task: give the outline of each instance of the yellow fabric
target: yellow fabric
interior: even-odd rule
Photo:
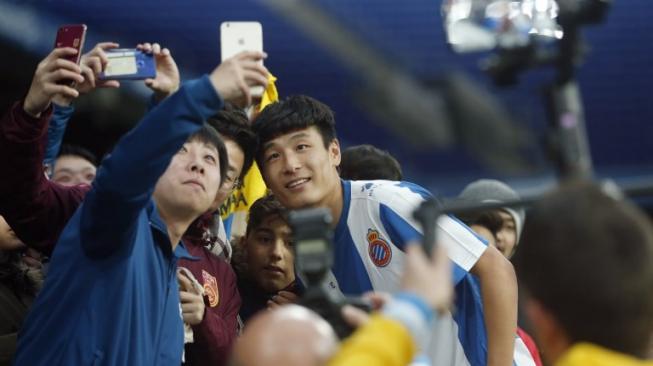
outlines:
[[[231,225],[231,231],[232,237],[235,235],[243,235],[249,208],[256,200],[266,195],[267,189],[260,172],[258,166],[254,163],[243,179],[243,183],[240,188],[236,189],[221,207],[220,210],[221,217],[224,221],[234,214],[233,221]],[[279,97],[275,82],[278,79],[269,73],[268,79],[269,83],[262,96],[261,102],[258,107],[258,112],[262,111],[267,105],[278,101]]]
[[[416,346],[407,329],[399,322],[380,315],[373,315],[368,323],[359,329],[343,343],[341,349],[329,362],[328,366],[404,366],[410,364],[416,353]]]
[[[268,76],[268,85],[262,96],[261,102],[258,107],[258,112],[260,112],[266,107],[270,104],[278,101],[279,99],[278,93],[276,85],[277,78],[270,73]]]
[[[571,347],[555,364],[555,366],[653,366],[653,360],[641,360],[625,354],[620,353],[589,343],[580,343]]]

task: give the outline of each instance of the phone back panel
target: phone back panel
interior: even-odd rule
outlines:
[[[78,54],[65,57],[65,58],[79,65],[84,43],[87,26],[83,24],[76,24],[74,25],[67,25],[61,26],[58,30],[54,46],[55,48],[70,47],[78,50]]]

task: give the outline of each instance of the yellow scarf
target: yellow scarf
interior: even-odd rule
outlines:
[[[644,360],[638,359],[632,356],[620,353],[589,343],[579,343],[570,348],[555,364],[555,366],[653,366],[653,360]]]

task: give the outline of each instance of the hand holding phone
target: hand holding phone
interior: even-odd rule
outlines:
[[[77,54],[62,57],[78,65],[81,57],[86,35],[87,27],[85,24],[75,24],[73,25],[64,25],[59,28],[56,36],[54,48],[60,48],[69,47],[78,50]]]
[[[55,95],[63,95],[70,98],[78,98],[79,92],[69,85],[60,82],[63,80],[68,80],[76,82],[81,82],[84,80],[81,74],[81,70],[79,66],[69,61],[63,62],[58,62],[63,59],[67,59],[78,54],[76,49],[66,47],[64,48],[57,48],[50,53],[45,59],[40,62],[36,70],[29,90],[22,105],[25,112],[34,117],[39,117],[41,113],[47,109]]]
[[[70,25],[64,25],[59,28],[56,35],[54,49],[67,47],[76,49],[77,53],[64,56],[63,58],[72,62],[77,65],[79,64],[84,45],[87,28],[86,24],[74,24]],[[74,84],[73,80],[65,79],[58,82],[67,85],[72,85]]]
[[[83,82],[79,82],[74,85],[75,89],[81,94],[86,94],[91,92],[97,88],[120,88],[120,82],[113,80],[103,81],[97,79],[107,62],[106,51],[120,46],[116,43],[110,42],[100,42],[88,52],[82,55],[80,61],[79,65],[84,78]],[[73,98],[58,94],[51,100],[56,104],[63,106],[69,106],[72,102]]]
[[[259,63],[267,56],[263,53],[252,51],[244,51],[222,62],[210,75],[211,81],[215,89],[222,98],[242,108],[251,105],[252,99],[250,92],[250,87],[260,86],[265,87],[268,82],[268,71]]]
[[[157,43],[145,43],[139,44],[136,48],[146,53],[153,54],[156,66],[156,76],[153,78],[148,78],[144,79],[144,84],[152,90],[157,101],[161,101],[178,90],[180,85],[180,74],[174,58],[168,48],[163,48]]]

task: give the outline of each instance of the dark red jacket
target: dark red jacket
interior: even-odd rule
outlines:
[[[43,169],[43,159],[49,119],[52,112],[51,107],[38,118],[31,117],[25,113],[22,107],[23,101],[18,101],[0,118],[0,170],[2,177],[0,181],[0,214],[23,242],[47,255],[50,255],[64,227],[90,189],[89,185],[81,185],[73,187],[63,186],[46,179]]]
[[[186,345],[185,365],[208,365],[215,366],[226,365],[232,344],[236,340],[238,323],[237,318],[241,304],[241,300],[237,287],[236,276],[230,265],[226,261],[212,253],[206,247],[193,244],[191,240],[184,239],[184,245],[191,255],[199,258],[199,261],[180,260],[177,266],[187,268],[204,288],[206,305],[204,318],[200,324],[193,326],[194,342]]]

